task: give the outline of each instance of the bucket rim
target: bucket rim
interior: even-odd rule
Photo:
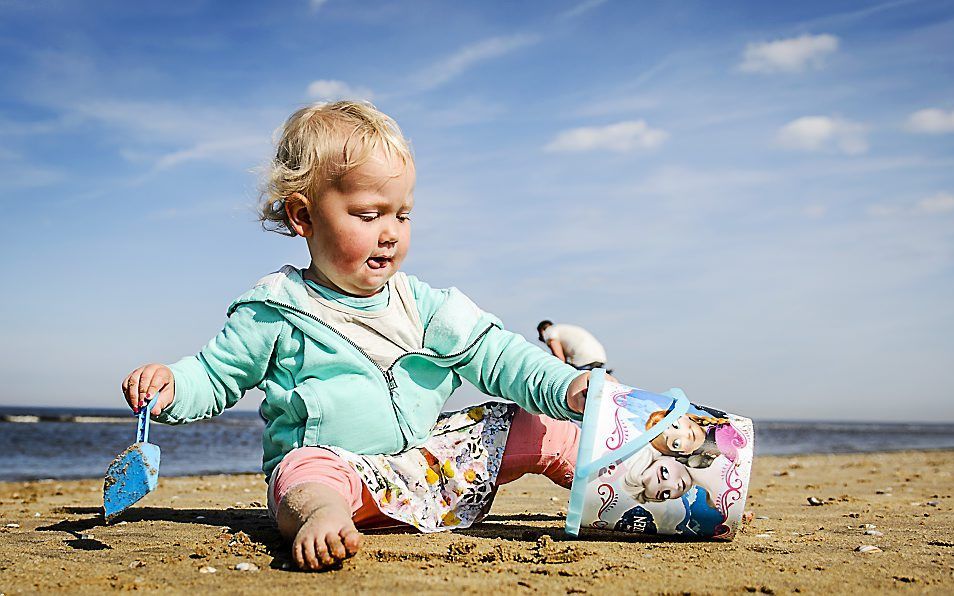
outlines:
[[[590,461],[592,453],[599,411],[599,407],[584,407],[584,416],[581,425],[581,432],[576,460],[577,464],[571,488],[566,517],[565,532],[573,536],[578,536],[581,524],[586,485],[588,484],[588,479],[579,482],[580,461]],[[604,369],[599,368],[591,371],[587,393],[587,400],[590,404],[601,401],[606,372]]]
[[[659,394],[673,399],[673,404],[666,416],[626,445],[621,451],[608,453],[596,460],[592,460],[596,432],[603,396],[603,389],[606,373],[605,369],[594,369],[591,374],[583,420],[577,457],[577,463],[568,504],[565,532],[573,536],[578,536],[582,520],[586,488],[594,474],[604,467],[627,459],[647,445],[679,417],[685,414],[690,406],[688,398],[680,388],[673,388],[663,394]]]

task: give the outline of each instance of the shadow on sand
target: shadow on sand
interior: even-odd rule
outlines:
[[[201,524],[226,528],[233,533],[244,532],[252,542],[263,545],[272,559],[270,568],[290,570],[296,568],[290,557],[289,549],[265,509],[178,509],[162,507],[137,507],[124,512],[112,525],[121,521],[131,523],[160,521],[184,524]],[[563,517],[559,515],[526,513],[510,515],[488,515],[479,523],[454,533],[464,537],[493,540],[497,539],[519,543],[537,543],[542,536],[548,536],[555,542],[634,542],[645,543],[694,541],[667,536],[641,535],[591,529],[584,529],[579,539],[566,535],[563,530]],[[107,527],[100,507],[65,507],[57,510],[67,514],[86,516],[80,519],[64,520],[45,526],[38,527],[36,531],[63,532],[73,537],[64,543],[78,550],[106,550],[112,547],[93,538],[91,530]],[[418,533],[413,528],[404,526],[373,530],[361,529],[363,533],[373,534]],[[521,522],[547,522],[554,525],[546,527]]]
[[[88,516],[81,519],[65,520],[45,526],[38,527],[36,531],[62,532],[73,535],[74,539],[65,541],[68,546],[83,550],[99,550],[112,548],[105,544],[88,536],[93,529],[113,526],[122,521],[130,523],[160,521],[187,524],[200,524],[228,528],[231,533],[244,532],[252,542],[263,545],[273,559],[270,566],[277,569],[286,569],[294,566],[288,554],[288,549],[274,524],[269,518],[266,509],[178,509],[159,507],[138,507],[126,511],[110,524],[105,523],[101,507],[65,507],[58,510],[63,513]]]

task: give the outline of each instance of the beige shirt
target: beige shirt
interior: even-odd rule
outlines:
[[[374,311],[359,310],[325,298],[308,285],[308,293],[315,301],[313,313],[337,331],[359,346],[382,369],[388,369],[398,357],[410,351],[421,350],[423,346],[424,330],[413,295],[404,273],[399,271],[388,281],[389,303],[385,308]]]
[[[567,324],[554,324],[543,331],[544,342],[548,343],[552,340],[557,340],[561,343],[566,360],[570,365],[579,366],[597,362],[606,364],[606,353],[604,348],[594,336],[584,329],[578,326]]]

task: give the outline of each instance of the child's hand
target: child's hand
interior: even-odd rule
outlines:
[[[175,387],[173,373],[168,367],[160,364],[148,364],[133,371],[125,378],[122,384],[122,390],[128,404],[135,413],[139,412],[141,407],[148,401],[150,405],[150,413],[157,416],[161,410],[173,402]],[[159,392],[158,400],[154,398],[157,392]]]
[[[583,413],[586,399],[590,375],[590,372],[585,372],[573,380],[568,387],[566,400],[568,408],[577,413]],[[607,374],[604,377],[611,382],[618,383],[617,379],[611,375]]]

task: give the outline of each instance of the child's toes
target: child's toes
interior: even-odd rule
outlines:
[[[357,553],[363,540],[363,535],[354,528],[346,528],[341,531],[340,536],[347,552],[348,557],[352,556]]]
[[[305,568],[305,561],[302,552],[301,545],[296,542],[296,543],[292,545],[291,553],[293,561],[298,568],[301,569]]]
[[[336,561],[340,561],[346,558],[347,554],[345,546],[341,538],[338,533],[330,532],[325,537],[326,545],[329,553]]]
[[[313,541],[298,536],[292,548],[292,554],[295,561],[299,568],[304,570],[313,569],[318,565],[318,561],[315,555]]]
[[[307,569],[312,570],[319,570],[325,567],[327,564],[326,560],[327,556],[323,543],[313,539],[306,542],[307,546],[305,550],[306,556],[306,560],[308,563]]]
[[[318,564],[314,569],[321,569],[333,565],[336,561],[334,557],[331,553],[327,544],[327,536],[318,536],[313,542],[313,546],[316,557],[318,560]]]

